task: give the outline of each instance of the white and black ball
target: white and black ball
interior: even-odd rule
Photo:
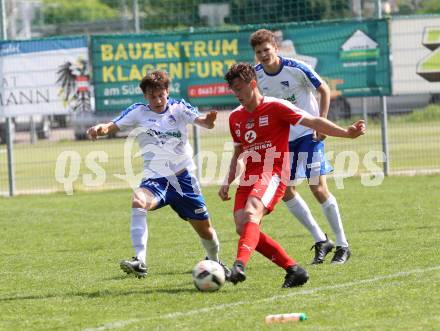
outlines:
[[[193,281],[195,286],[199,291],[208,292],[216,291],[220,289],[223,285],[225,281],[225,273],[223,267],[218,263],[214,261],[208,260],[202,260],[193,268],[192,275]]]

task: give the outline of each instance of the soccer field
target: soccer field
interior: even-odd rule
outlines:
[[[0,198],[1,253],[0,302],[0,330],[286,330],[436,330],[440,324],[440,266],[438,242],[440,226],[440,210],[438,202],[439,177],[387,177],[382,185],[374,187],[362,187],[358,177],[346,181],[344,190],[332,189],[339,202],[347,235],[354,253],[346,265],[335,266],[328,263],[310,267],[312,240],[303,227],[290,216],[282,203],[264,221],[262,229],[281,242],[289,253],[310,272],[310,281],[301,288],[281,289],[284,272],[255,252],[247,269],[248,280],[235,286],[227,283],[218,293],[200,293],[193,287],[190,270],[205,255],[194,232],[168,208],[149,213],[149,275],[142,280],[126,276],[119,268],[119,260],[132,256],[129,228],[131,191],[117,191],[36,196],[21,196],[14,198]],[[216,195],[217,187],[213,186],[203,189],[220,238],[222,259],[230,265],[234,260],[237,240],[232,219],[232,202],[222,203]],[[305,312],[310,320],[301,323],[265,326],[264,318],[267,314]],[[300,190],[323,228],[334,239],[318,205],[303,185]]]

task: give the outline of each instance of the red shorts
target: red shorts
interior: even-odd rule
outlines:
[[[279,175],[275,174],[265,173],[252,185],[246,186],[239,186],[236,192],[234,208],[234,212],[241,209],[244,209],[250,195],[259,198],[270,213],[285,194],[286,186],[280,179]]]

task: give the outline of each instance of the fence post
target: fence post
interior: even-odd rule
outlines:
[[[368,113],[367,102],[366,97],[362,97],[362,114],[363,114],[362,116],[365,121],[365,124],[368,125]]]
[[[382,96],[381,99],[382,112],[381,113],[381,127],[382,145],[382,149],[385,156],[384,164],[383,165],[384,175],[387,176],[389,175],[389,151],[388,144],[387,113],[387,100],[386,96]],[[377,12],[377,16],[380,20],[382,17],[382,0],[377,0],[376,5]]]
[[[140,31],[139,11],[139,5],[138,0],[133,0],[132,10],[133,10],[134,31],[135,33],[139,33]]]
[[[382,96],[381,98],[382,102],[381,101],[382,106],[381,119],[381,127],[382,145],[382,149],[385,156],[384,164],[383,165],[384,175],[387,176],[389,175],[389,152],[388,143],[387,114],[387,105],[386,96]]]
[[[7,147],[8,169],[8,176],[9,192],[9,196],[14,196],[15,194],[15,177],[14,172],[15,174],[13,163],[13,133],[12,120],[11,116],[6,118],[7,138]]]
[[[9,192],[9,196],[15,196],[15,183],[13,163],[13,139],[12,118],[8,116],[6,119],[7,153],[8,175]],[[1,27],[2,31],[1,40],[7,40],[7,28],[6,13],[5,0],[0,0],[1,20]]]
[[[30,116],[30,142],[31,144],[35,144],[37,141],[37,136],[36,127],[34,119],[34,115]]]
[[[201,147],[200,144],[200,133],[199,128],[197,125],[193,125],[193,137],[194,153],[196,168],[196,176],[200,183],[202,172],[201,166],[202,167],[200,156]]]

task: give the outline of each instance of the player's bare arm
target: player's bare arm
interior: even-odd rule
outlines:
[[[231,199],[229,195],[229,188],[231,183],[236,179],[238,171],[237,170],[238,160],[242,152],[242,147],[241,145],[238,145],[234,146],[234,151],[233,155],[231,159],[229,170],[226,179],[225,183],[221,186],[219,191],[218,194],[223,201],[226,201]]]
[[[215,123],[217,116],[217,111],[211,111],[204,116],[197,117],[195,120],[195,124],[196,124],[205,128],[210,129],[214,128],[215,127]]]
[[[325,81],[322,81],[321,85],[318,87],[317,91],[320,97],[319,100],[320,117],[327,118],[330,104],[330,98],[331,92],[329,87]],[[324,140],[326,137],[326,135],[320,132],[316,132],[315,135],[316,140]]]
[[[349,138],[353,139],[365,134],[366,130],[365,122],[364,120],[360,120],[352,124],[352,125],[345,129],[330,121],[322,117],[318,117],[304,116],[300,124],[307,127],[311,128],[319,132],[321,132],[327,135],[336,137]]]
[[[96,140],[98,136],[105,136],[114,133],[115,133],[120,130],[119,129],[113,122],[108,122],[110,123],[101,123],[89,128],[87,131],[88,136],[93,140]]]

